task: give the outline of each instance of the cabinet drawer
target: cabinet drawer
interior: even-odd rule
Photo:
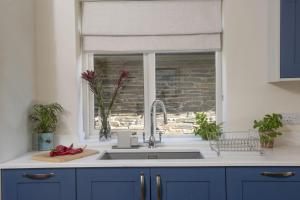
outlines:
[[[228,200],[281,200],[285,199],[292,200],[300,200],[300,168],[290,167],[245,167],[243,168],[227,168],[227,190]]]
[[[54,199],[74,200],[76,196],[75,191],[75,169],[25,169],[20,170],[2,170],[2,192],[3,200],[42,200],[56,200]]]

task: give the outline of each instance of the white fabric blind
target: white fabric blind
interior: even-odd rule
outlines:
[[[167,50],[216,50],[221,48],[220,35],[222,30],[221,19],[221,0],[159,0],[155,1],[109,1],[87,2],[83,2],[82,31],[84,46],[84,50],[89,51],[149,51],[154,50],[158,51]]]
[[[169,36],[144,36],[114,37],[96,36],[92,36],[84,37],[84,41],[83,43],[85,51],[98,52],[96,51],[107,52],[122,52],[126,51],[133,52],[166,51],[194,51],[201,50],[205,51],[212,50],[216,50],[220,49],[220,35],[216,34],[211,35],[191,35]]]

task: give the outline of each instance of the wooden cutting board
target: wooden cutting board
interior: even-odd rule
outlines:
[[[81,153],[73,155],[69,155],[61,156],[51,157],[49,156],[49,152],[45,153],[43,153],[32,156],[32,160],[48,162],[66,162],[86,157],[100,153],[98,152],[100,151],[90,149],[86,149]]]

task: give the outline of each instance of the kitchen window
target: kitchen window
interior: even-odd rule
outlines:
[[[119,71],[126,68],[130,74],[128,79],[123,89],[120,93],[113,109],[110,121],[112,129],[112,133],[116,133],[121,130],[130,130],[141,134],[145,132],[149,133],[150,127],[150,108],[154,99],[160,99],[165,103],[168,115],[168,125],[163,125],[163,117],[159,109],[157,112],[157,130],[163,132],[165,136],[188,136],[193,134],[193,128],[195,124],[195,112],[205,112],[211,120],[218,120],[221,116],[221,112],[218,105],[221,101],[220,88],[218,85],[217,77],[221,77],[217,64],[218,57],[215,52],[182,52],[178,53],[158,53],[136,54],[112,54],[90,53],[86,54],[86,69],[91,69],[103,73],[104,79],[105,102],[108,102],[113,90],[114,81],[118,78]],[[86,120],[85,127],[87,137],[97,135],[101,126],[98,110],[92,94],[84,83],[84,90],[86,95],[84,99]]]
[[[80,10],[81,16],[80,21],[81,47],[85,58],[83,70],[89,69],[102,70],[106,77],[105,85],[109,94],[112,79],[120,68],[127,68],[130,74],[130,78],[121,93],[112,114],[111,124],[113,133],[126,128],[139,133],[144,132],[148,135],[150,131],[150,110],[152,102],[156,99],[160,99],[165,102],[168,113],[168,124],[163,126],[158,112],[157,129],[165,133],[165,136],[184,136],[191,135],[193,131],[195,112],[206,112],[210,119],[220,122],[222,114],[221,103],[222,96],[221,89],[221,71],[220,52],[222,48],[222,0],[204,1],[185,0],[187,1],[82,1]],[[83,89],[83,110],[84,130],[87,136],[98,134],[99,125],[99,118],[93,97],[86,86]]]

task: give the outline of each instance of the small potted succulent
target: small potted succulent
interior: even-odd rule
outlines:
[[[221,125],[216,124],[216,122],[210,122],[208,119],[206,114],[202,112],[198,112],[197,114],[196,112],[196,122],[197,126],[194,129],[194,134],[199,136],[204,140],[213,140],[218,139],[221,134],[222,130],[222,129]]]
[[[272,114],[266,114],[263,119],[259,120],[260,121],[255,120],[254,123],[253,128],[258,130],[260,135],[260,140],[262,147],[269,148],[273,148],[274,146],[274,139],[278,136],[283,134],[277,130],[283,126],[282,121],[282,116],[283,115],[274,113]]]
[[[54,133],[56,129],[58,122],[58,115],[63,111],[63,107],[59,104],[58,103],[55,103],[46,105],[38,104],[34,105],[31,112],[29,116],[34,125],[34,129],[36,132],[38,136],[38,150],[42,151],[46,151],[50,150],[54,148]]]

